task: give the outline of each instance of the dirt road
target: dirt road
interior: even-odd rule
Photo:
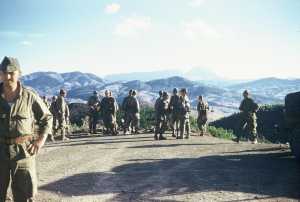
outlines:
[[[84,136],[75,138],[66,143],[51,143],[46,146],[38,157],[38,169],[40,190],[36,201],[82,201],[86,202],[93,201],[178,201],[298,201],[300,197],[300,166],[290,154],[289,149],[283,149],[278,145],[261,144],[255,145],[247,143],[237,144],[231,141],[223,140],[211,137],[198,137],[194,136],[189,140],[175,140],[171,138],[166,141],[154,141],[151,133],[135,136],[99,137],[88,137]]]

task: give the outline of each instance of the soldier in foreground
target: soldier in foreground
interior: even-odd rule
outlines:
[[[198,115],[197,121],[198,127],[200,131],[200,136],[203,136],[206,132],[207,127],[208,115],[209,108],[208,104],[203,98],[203,96],[199,96],[198,99],[198,103],[197,107]]]
[[[98,120],[98,113],[100,110],[100,102],[97,91],[94,91],[92,96],[90,97],[88,101],[89,111],[89,132],[95,134],[96,134],[96,128]]]
[[[62,141],[65,141],[70,139],[66,137],[66,119],[68,111],[67,112],[68,107],[66,102],[65,99],[66,95],[66,91],[62,89],[61,89],[59,93],[59,95],[56,102],[57,111],[56,114],[57,114],[58,126],[56,131],[55,133],[56,135],[57,131],[60,131],[60,133]]]
[[[160,91],[159,94],[160,96],[162,93],[162,97],[159,97],[156,102],[155,105],[156,123],[154,139],[157,140],[166,140],[166,138],[164,135],[164,133],[167,127],[167,120],[168,122],[167,116],[169,105],[169,97],[167,93],[168,92],[164,92]]]
[[[253,144],[257,144],[257,129],[256,131],[257,125],[257,121],[256,112],[258,111],[259,107],[257,103],[256,104],[252,98],[251,99],[249,93],[246,89],[243,93],[243,96],[244,98],[239,108],[241,112],[241,125],[242,129],[246,130],[247,134],[247,137],[251,140]],[[241,141],[240,140],[240,136],[237,137],[237,142]]]
[[[180,90],[180,105],[181,103],[180,110],[180,136],[176,139],[183,139],[184,137],[184,133],[186,132],[185,138],[188,139],[189,139],[190,135],[190,102],[187,94],[187,90],[184,88]]]
[[[174,137],[178,137],[179,135],[179,131],[180,113],[180,96],[178,94],[178,90],[179,89],[175,88],[173,90],[173,95],[171,97],[169,106],[170,116],[170,124],[172,131],[172,136]]]
[[[35,161],[35,157],[42,147],[47,139],[47,135],[51,133],[52,121],[52,116],[49,110],[43,102],[39,95],[32,90],[23,86],[19,81],[20,71],[20,67],[17,59],[9,57],[5,57],[0,66],[0,74],[2,82],[0,85],[0,165],[0,201],[3,202],[6,200],[7,190],[11,180],[11,185],[14,201],[21,202],[33,201],[34,197],[37,192],[37,177]],[[36,131],[34,126],[36,122],[38,125],[38,134],[34,134]]]
[[[105,96],[101,101],[100,105],[101,109],[102,117],[105,129],[104,134],[109,134],[116,135],[118,134],[117,129],[116,119],[116,115],[118,108],[116,101],[114,97],[112,97],[112,93],[108,90],[105,91]]]

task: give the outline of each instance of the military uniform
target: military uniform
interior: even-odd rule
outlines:
[[[44,96],[43,95],[43,99],[42,99],[44,103],[47,107],[49,110],[50,106],[48,102],[46,97]]]
[[[90,133],[96,133],[96,128],[98,120],[98,114],[100,106],[100,101],[98,96],[95,92],[94,95],[90,97],[88,101],[89,111],[89,129]]]
[[[178,137],[179,128],[180,116],[180,96],[176,94],[171,96],[169,108],[170,114],[170,124],[172,131],[173,138],[174,137]]]
[[[52,116],[40,97],[32,90],[26,87],[22,86],[19,81],[18,86],[19,91],[14,101],[8,102],[2,97],[4,86],[0,83],[0,163],[0,201],[4,202],[6,199],[7,190],[11,180],[12,193],[16,202],[23,202],[32,201],[37,191],[37,180],[35,160],[35,155],[31,155],[27,150],[35,138],[35,131],[39,134],[38,138],[44,137],[51,133],[52,121]],[[3,64],[1,64],[1,71],[3,71]],[[37,122],[38,128],[34,127]]]
[[[68,104],[66,102],[65,108],[66,106],[66,111],[65,109],[66,113],[65,114],[66,126],[65,128],[66,134],[71,135],[72,133],[71,134],[71,130],[70,126],[71,128],[70,117],[70,112]]]
[[[129,93],[129,95],[125,97],[122,103],[122,109],[124,113],[124,123],[123,127],[124,135],[126,135],[129,129],[129,127],[132,121],[131,120],[129,114],[129,107],[128,103],[129,100],[132,96],[132,90],[130,90]]]
[[[167,127],[168,120],[167,117],[169,105],[169,101],[167,98],[167,94],[164,93],[163,97],[162,98],[160,97],[156,100],[155,107],[156,122],[155,133],[155,137],[154,135],[155,140],[165,140],[164,133]]]
[[[53,131],[51,138],[53,141],[54,139],[54,133],[56,132],[58,124],[57,115],[57,108],[56,104],[57,106],[56,102],[57,98],[55,97],[53,97],[51,104],[49,109],[53,117],[52,131]]]
[[[125,133],[127,132],[130,126],[135,130],[131,132],[138,133],[139,128],[140,112],[140,108],[138,99],[134,96],[129,96],[131,97],[127,97],[126,102],[125,115],[126,113],[125,124]]]
[[[106,132],[107,134],[112,133],[112,135],[117,135],[117,128],[116,119],[116,115],[118,108],[116,100],[112,97],[104,97],[101,101],[100,105],[101,109],[102,118],[104,125],[105,129],[106,127]]]
[[[200,101],[199,101],[197,106],[198,116],[197,121],[198,127],[200,131],[200,135],[203,136],[206,131],[207,124],[208,118],[208,112],[209,108],[208,103],[202,100]]]
[[[56,132],[57,134],[57,131],[60,131],[60,134],[62,138],[62,140],[66,140],[69,138],[66,138],[66,129],[67,119],[66,121],[67,114],[68,110],[67,112],[68,107],[64,97],[65,96],[59,95],[56,102],[57,109],[57,113],[58,126]]]
[[[188,139],[190,136],[190,117],[189,119],[190,113],[190,102],[188,97],[186,96],[180,96],[181,109],[180,112],[180,134],[179,139],[183,139],[184,133],[185,131],[186,133],[185,139],[186,138]]]
[[[254,102],[255,101],[251,98],[247,97],[242,101],[240,106],[239,108],[241,111],[241,122],[240,127],[241,125],[242,129],[246,129],[247,134],[249,138],[253,141],[256,141],[257,137],[257,120],[256,113],[258,110],[258,104]],[[238,135],[238,142],[240,138]]]

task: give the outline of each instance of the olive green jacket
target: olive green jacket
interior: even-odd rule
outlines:
[[[36,92],[33,91],[33,90],[23,86],[19,82],[20,90],[19,94],[14,102],[10,105],[0,96],[0,139],[14,138],[27,135],[35,135],[36,132],[39,135],[47,135],[52,133],[52,116],[49,110],[43,101]],[[1,149],[3,154],[4,147],[8,146],[0,142],[0,158],[1,156]],[[1,82],[0,87],[0,94],[2,96],[3,89],[3,85]],[[16,156],[19,150],[16,146]],[[11,153],[11,151],[8,152]]]
[[[259,107],[257,103],[256,104],[252,98],[245,98],[241,103],[240,107],[239,108],[242,113],[243,116],[245,116],[245,118],[251,118],[256,119],[256,112],[258,111]]]
[[[12,138],[24,135],[33,135],[35,130],[35,124],[39,125],[38,130],[39,135],[46,135],[51,133],[52,123],[52,116],[49,110],[37,93],[30,89],[20,85],[20,90],[19,95],[15,101],[11,106],[9,110],[9,104],[0,96],[0,137],[5,137]],[[2,94],[3,85],[1,83],[0,88],[0,94]]]
[[[69,113],[67,104],[64,97],[60,95],[60,97],[59,95],[56,102],[56,106],[57,114],[56,114],[58,119],[65,120],[68,115],[70,115],[67,113]]]

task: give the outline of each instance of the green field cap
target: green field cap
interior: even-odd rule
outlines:
[[[0,71],[5,72],[9,72],[20,71],[20,66],[18,60],[15,58],[5,56],[1,63],[0,70]]]

